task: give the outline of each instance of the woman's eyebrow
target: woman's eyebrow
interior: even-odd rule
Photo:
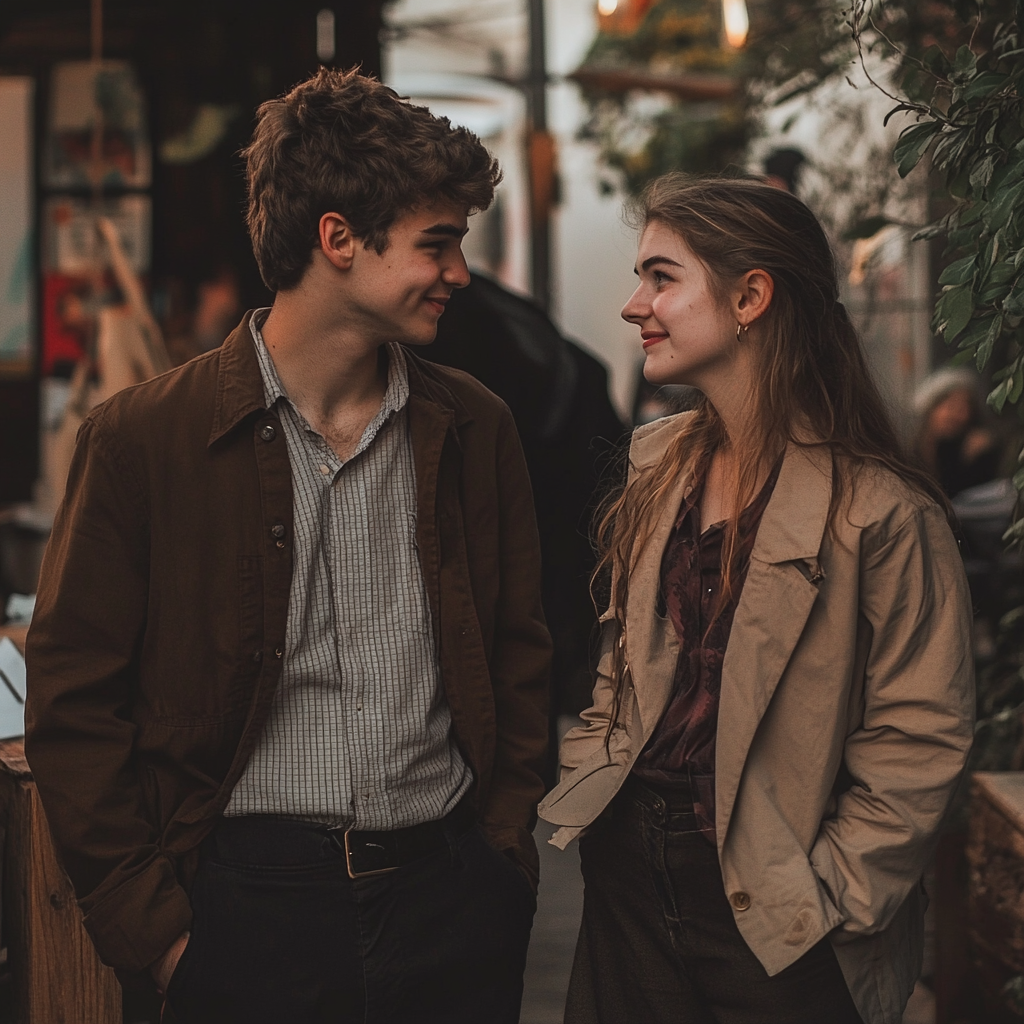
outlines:
[[[645,260],[639,268],[644,271],[657,264],[665,264],[676,267],[682,267],[679,263],[666,256],[654,255]],[[639,271],[634,267],[634,273],[639,275]]]

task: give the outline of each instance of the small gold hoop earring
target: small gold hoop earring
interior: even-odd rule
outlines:
[[[749,325],[743,325],[737,322],[736,335],[736,339],[740,341],[741,335],[741,330],[743,334],[748,333],[749,329]]]

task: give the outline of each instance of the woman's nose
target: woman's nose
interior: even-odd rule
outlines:
[[[650,315],[649,303],[644,302],[641,294],[642,290],[642,286],[638,286],[630,298],[620,312],[620,316],[628,322],[638,324]]]

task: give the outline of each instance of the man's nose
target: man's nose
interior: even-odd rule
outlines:
[[[465,288],[470,282],[470,273],[463,253],[459,248],[457,256],[442,272],[442,280],[451,287],[458,288]]]

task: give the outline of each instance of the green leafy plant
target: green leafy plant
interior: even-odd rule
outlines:
[[[1024,93],[1024,47],[1020,46],[1016,19],[991,26],[989,47],[980,51],[964,42],[951,57],[935,44],[916,57],[903,52],[905,93],[889,115],[905,111],[917,115],[917,122],[902,131],[893,154],[899,174],[904,177],[929,153],[934,171],[942,177],[951,209],[942,218],[917,233],[915,239],[941,238],[946,241],[945,256],[953,258],[938,277],[942,290],[935,307],[933,327],[956,351],[953,363],[973,362],[979,371],[989,371],[994,385],[987,401],[997,413],[1021,412],[1020,398],[1024,395]],[[871,29],[866,4],[859,0],[851,12],[851,26],[859,45]],[[1007,542],[1024,542],[1024,519],[1018,519],[1007,533]],[[1024,449],[1013,483],[1024,492]]]

